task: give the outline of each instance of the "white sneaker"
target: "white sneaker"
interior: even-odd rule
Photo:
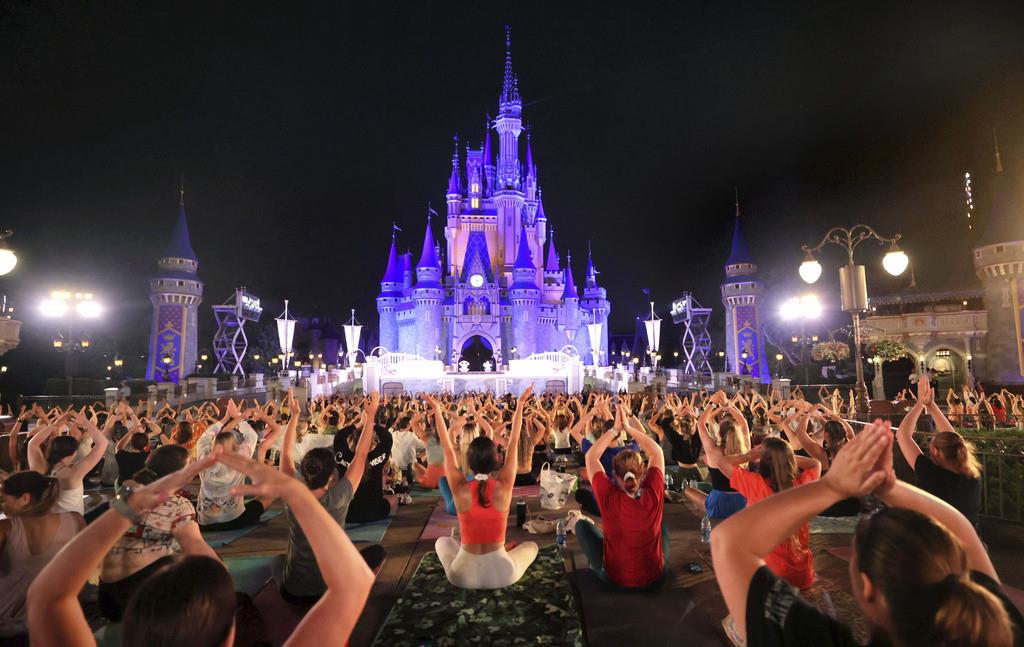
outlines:
[[[398,500],[399,504],[405,505],[412,504],[413,500],[411,496],[407,493],[403,493],[398,496]]]

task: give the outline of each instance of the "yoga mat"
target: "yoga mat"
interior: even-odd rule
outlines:
[[[440,496],[440,489],[421,489],[417,487],[412,489],[409,493],[411,497],[415,498],[426,497],[435,497]]]
[[[451,536],[453,528],[458,527],[458,521],[457,517],[447,513],[443,498],[438,502],[421,535],[421,540],[435,540],[443,536]]]
[[[222,531],[207,531],[202,533],[204,539],[211,547],[216,548],[225,546],[250,533],[273,519],[283,513],[283,508],[276,508],[264,512],[260,519],[260,523],[238,529]]]
[[[852,534],[855,530],[860,516],[842,517],[829,517],[817,516],[810,520],[809,525],[811,534]]]
[[[541,493],[539,484],[523,486],[514,487],[512,491],[513,498],[520,497],[539,497]]]
[[[345,530],[350,539],[353,543],[380,543],[382,540],[395,515],[397,509],[397,505],[392,505],[391,512],[387,517],[379,521],[363,523],[346,523]]]
[[[276,556],[243,556],[241,557],[228,557],[223,560],[234,582],[235,590],[255,596],[272,577],[272,563]]]
[[[122,638],[121,623],[104,625],[94,633],[94,638],[98,647],[121,647],[122,643]]]
[[[691,550],[688,556],[691,558],[686,561],[698,564],[703,568],[703,572],[698,574],[692,573],[684,567],[673,568],[671,573],[676,583],[685,588],[691,587],[705,581],[714,579],[715,575],[712,566],[710,554],[710,550],[704,551],[699,549]]]
[[[850,561],[852,554],[852,548],[848,546],[834,547],[825,548],[825,551],[833,556],[846,562]]]
[[[799,592],[801,596],[823,613],[837,619],[850,627],[859,644],[866,644],[870,634],[869,625],[861,613],[857,604],[849,590],[848,578],[840,581],[838,574],[829,573],[827,577],[819,572],[816,576],[815,584],[809,589]]]
[[[435,552],[427,553],[419,564],[404,593],[396,602],[372,644],[382,646],[419,646],[425,638],[434,646],[480,644],[495,645],[550,645],[583,646],[581,619],[570,584],[565,575],[561,550],[554,545],[541,549],[536,560],[519,582],[503,589],[488,591],[460,589],[449,584]]]
[[[307,610],[290,604],[281,598],[276,582],[269,586],[264,587],[254,598],[254,604],[263,616],[267,629],[268,635],[273,645],[282,645],[288,638],[302,619]]]

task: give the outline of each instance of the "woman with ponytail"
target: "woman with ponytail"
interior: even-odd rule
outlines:
[[[118,539],[103,560],[98,591],[98,600],[102,613],[112,622],[120,621],[131,593],[147,578],[179,554],[204,556],[219,559],[214,551],[202,538],[193,505],[180,492],[174,494],[147,512]],[[146,485],[184,468],[188,462],[188,450],[178,445],[163,445],[148,454],[144,468],[132,475],[126,475],[121,484],[123,488],[135,488]]]
[[[703,447],[712,491],[706,495],[701,489],[686,486],[683,493],[690,502],[712,519],[725,519],[745,507],[747,499],[730,484],[729,475],[733,467],[746,463],[745,457],[750,445],[749,429],[743,415],[727,402],[724,392],[718,391],[708,400],[696,423],[697,430]],[[717,416],[728,416],[718,423],[718,441],[712,438],[709,428],[710,421]],[[720,404],[721,408],[714,408],[714,404]]]
[[[61,492],[57,478],[44,476],[34,471],[21,471],[10,475],[2,484],[3,511],[8,518],[0,520],[0,623],[0,643],[6,644],[7,640],[26,633],[26,597],[29,586],[36,576],[54,556],[86,523],[80,514],[71,512],[51,512]]]
[[[449,537],[441,537],[436,541],[435,549],[449,582],[458,587],[470,589],[494,589],[503,588],[517,582],[537,556],[538,548],[535,542],[525,542],[507,551],[505,544],[505,535],[518,462],[519,437],[522,432],[524,406],[533,393],[531,386],[519,397],[513,419],[504,463],[499,470],[496,444],[489,437],[476,437],[467,445],[464,466],[475,475],[468,482],[457,464],[457,456],[440,404],[430,395],[427,400],[434,412],[435,425],[443,448],[446,477],[450,484],[459,521],[461,542]],[[460,426],[464,420],[456,417],[453,426]]]
[[[890,424],[878,421],[847,442],[838,452],[828,473],[820,480],[780,492],[746,508],[718,526],[712,533],[712,557],[718,583],[735,624],[735,637],[750,647],[814,646],[819,647],[859,645],[850,627],[817,609],[765,566],[765,557],[816,514],[843,498],[875,495],[886,507],[862,518],[854,535],[849,569],[853,596],[872,629],[871,645],[902,647],[1009,647],[1022,644],[1024,618],[1005,595],[989,556],[970,522],[950,505],[908,484],[897,481],[892,465],[892,436]]]
[[[576,524],[575,533],[592,569],[600,579],[622,589],[640,591],[649,590],[660,586],[667,577],[668,531],[663,522],[664,500],[664,454],[659,444],[645,433],[641,423],[620,404],[617,409],[613,432],[605,432],[587,452],[586,462],[602,518],[601,531],[592,523],[581,521]],[[636,441],[647,458],[646,467],[640,453],[628,449],[618,452],[614,458],[610,477],[601,467],[601,457],[619,431],[624,431]]]
[[[950,504],[977,526],[981,500],[980,463],[975,454],[973,445],[957,433],[935,403],[933,390],[926,375],[918,379],[918,391],[917,402],[901,423],[896,436],[899,448],[910,467],[914,470],[917,486]],[[937,432],[933,437],[926,455],[912,436],[920,415],[926,409],[934,422]]]
[[[721,471],[729,476],[731,486],[746,498],[748,506],[781,492],[818,479],[820,474],[820,463],[814,459],[796,455],[786,441],[776,437],[766,437],[758,448],[748,453],[747,458],[752,461],[759,457],[756,471],[737,469],[727,462],[722,464]],[[778,545],[765,559],[766,564],[777,575],[792,585],[802,590],[810,588],[815,580],[812,552],[809,548],[809,525],[805,523],[792,535]]]

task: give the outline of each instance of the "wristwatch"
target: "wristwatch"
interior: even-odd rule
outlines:
[[[115,497],[110,503],[110,507],[119,514],[135,524],[141,523],[143,516],[129,505],[128,500],[135,491],[135,489],[129,485],[123,485],[119,488]]]

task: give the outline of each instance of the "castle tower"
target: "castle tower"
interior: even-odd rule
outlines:
[[[441,268],[437,255],[429,215],[421,255],[415,270],[416,276],[416,286],[412,291],[417,317],[415,348],[412,352],[422,357],[433,358],[437,355],[436,348],[443,348],[442,339],[442,303],[444,299],[444,290],[441,283]]]
[[[381,281],[381,291],[377,298],[377,306],[379,317],[379,345],[394,353],[399,350],[399,337],[396,311],[402,300],[403,294],[404,275],[402,265],[397,254],[395,237],[393,232],[386,271]]]
[[[551,232],[548,241],[549,242],[543,275],[543,302],[547,304],[556,304],[560,302],[564,288],[564,280],[565,276],[560,264],[560,259],[557,253],[555,245],[553,232]]]
[[[764,349],[764,341],[760,317],[760,303],[764,290],[764,284],[756,278],[757,266],[752,260],[743,234],[739,204],[737,197],[734,229],[730,254],[725,266],[726,280],[721,286],[721,295],[726,314],[726,350],[729,367],[734,373],[755,377],[764,382],[770,382],[770,375]]]
[[[191,245],[182,189],[180,195],[178,218],[167,246],[158,263],[159,271],[157,277],[150,280],[150,300],[153,306],[153,314],[146,373],[146,379],[177,382],[196,370],[198,341],[198,328],[197,324],[198,308],[202,301],[204,283],[197,276],[198,260]]]
[[[513,271],[513,282],[509,290],[512,313],[512,343],[517,349],[516,358],[527,357],[535,352],[536,344],[535,332],[537,324],[537,309],[540,299],[540,290],[537,284],[537,270],[530,248],[526,228],[522,227],[520,237],[520,241]]]
[[[1022,325],[1024,302],[1024,213],[1019,195],[1019,188],[1010,174],[1004,172],[998,146],[996,142],[996,174],[991,185],[989,214],[983,234],[974,250],[974,267],[983,287],[988,330],[984,349],[977,349],[973,357],[974,368],[982,379],[1000,386],[1024,384],[1024,329]]]
[[[579,296],[573,276],[571,262],[571,254],[567,254],[567,262],[564,271],[564,287],[562,295],[562,303],[560,314],[560,318],[566,337],[566,343],[575,345],[578,349],[586,347],[577,338],[581,333],[581,324],[579,306]],[[585,338],[585,328],[583,328],[583,335]]]
[[[597,281],[598,273],[594,266],[590,249],[588,247],[588,261],[583,298],[580,302],[581,314],[585,315],[585,323],[601,323],[601,335],[599,364],[603,366],[608,364],[608,318],[611,308],[606,289],[600,286]],[[588,352],[583,354],[587,364],[594,362],[590,344],[589,333],[586,337]]]
[[[498,220],[498,250],[497,265],[500,271],[506,271],[514,265],[515,241],[520,229],[524,204],[522,168],[519,159],[518,138],[522,131],[522,103],[518,87],[518,79],[512,69],[510,28],[506,25],[506,51],[503,87],[499,100],[499,111],[494,125],[499,137],[499,146],[496,171],[496,187],[494,198]]]

